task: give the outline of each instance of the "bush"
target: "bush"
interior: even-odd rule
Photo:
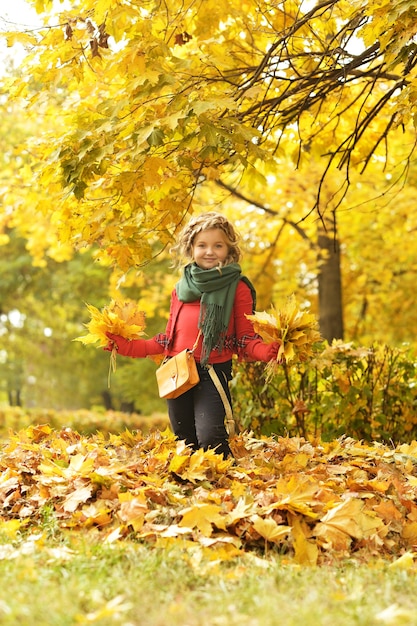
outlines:
[[[269,383],[265,382],[265,365],[257,363],[238,364],[232,386],[235,418],[241,430],[252,429],[257,436],[275,433],[293,436],[311,436],[331,440],[345,434],[358,439],[399,442],[410,441],[417,438],[417,367],[414,357],[405,349],[392,348],[385,345],[374,345],[368,348],[335,342],[330,346],[326,344],[316,345],[316,355],[307,363],[283,366]]]
[[[118,434],[127,430],[137,430],[146,434],[155,429],[165,430],[169,423],[166,414],[155,414],[149,417],[133,413],[126,413],[115,411],[93,411],[87,410],[65,411],[58,411],[50,409],[27,409],[16,407],[0,408],[0,436],[4,437],[11,431],[18,431],[32,425],[47,424],[57,430],[68,428],[85,435],[93,434],[99,431],[105,434]]]

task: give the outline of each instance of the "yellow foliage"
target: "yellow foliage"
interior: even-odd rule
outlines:
[[[266,343],[279,342],[280,346],[277,357],[277,363],[284,362],[288,363],[294,360],[305,360],[312,355],[312,345],[322,339],[318,330],[318,323],[316,317],[307,311],[298,310],[294,294],[287,299],[286,304],[279,309],[272,307],[270,312],[256,312],[252,315],[247,316],[253,325],[255,332],[259,334]],[[273,374],[275,364],[269,370],[269,375]]]
[[[155,251],[142,243],[151,231],[163,248],[194,203],[196,180],[218,180],[230,167],[241,176],[246,171],[259,171],[268,160],[275,171],[281,154],[273,128],[260,124],[270,89],[278,100],[285,91],[294,70],[301,80],[314,68],[324,76],[325,64],[333,62],[332,54],[315,56],[309,52],[329,39],[336,47],[345,43],[337,33],[338,23],[351,23],[358,8],[339,0],[325,19],[313,13],[303,25],[306,8],[289,0],[263,14],[258,1],[233,1],[224,6],[213,0],[187,7],[169,0],[162,9],[157,3],[123,5],[105,0],[85,0],[81,7],[56,7],[42,0],[32,0],[41,11],[46,6],[60,27],[51,27],[50,15],[44,14],[44,24],[34,36],[28,33],[6,33],[10,41],[32,42],[22,75],[33,80],[12,80],[6,90],[11,101],[18,103],[25,96],[25,118],[37,126],[40,120],[47,120],[48,132],[32,132],[24,153],[32,156],[34,165],[30,189],[38,182],[40,194],[47,186],[48,213],[56,216],[57,236],[75,247],[95,245],[124,270],[148,260]],[[335,96],[317,103],[317,111],[304,106],[305,94],[300,96],[304,113],[297,118],[302,133],[322,136],[319,154],[343,143],[338,135],[344,128],[338,116],[333,125],[329,122],[341,97],[338,88]],[[264,67],[268,80],[253,74],[255,67],[263,68],[276,41],[276,33],[282,31],[284,39],[293,28],[298,36],[289,38],[285,53],[293,55],[287,71],[285,57],[280,64],[281,78],[270,83],[270,69]],[[21,223],[39,202],[25,193]],[[132,224],[141,237],[129,238],[127,227]],[[349,98],[355,86],[351,83],[350,90],[343,90],[343,98]],[[362,102],[357,94],[352,99],[360,109]],[[77,207],[67,214],[68,202]],[[43,86],[31,93],[31,84]],[[270,115],[271,124],[276,124],[275,115]],[[119,236],[109,235],[115,227]],[[121,208],[129,205],[130,215]]]
[[[230,441],[236,461],[226,460],[212,450],[193,452],[169,432],[154,431],[146,436],[139,430],[106,437],[101,433],[85,438],[74,430],[37,427],[13,433],[0,451],[3,474],[0,484],[0,500],[3,506],[2,532],[12,539],[22,529],[40,528],[44,502],[58,513],[57,522],[61,527],[88,530],[93,525],[111,542],[131,536],[163,546],[181,544],[186,559],[198,547],[211,560],[224,560],[253,553],[253,547],[275,550],[285,546],[287,557],[300,565],[313,566],[332,562],[339,557],[374,561],[377,555],[392,563],[392,569],[415,570],[415,531],[407,532],[411,520],[417,517],[416,486],[409,486],[407,460],[399,447],[367,445],[347,438],[331,442],[318,441],[314,445],[301,438],[266,438],[258,441],[246,432]],[[381,491],[374,481],[375,474],[391,484],[390,490]],[[300,454],[308,458],[299,465],[296,460]],[[27,495],[24,500],[19,496],[24,485]],[[237,498],[237,485],[245,492]],[[407,451],[416,460],[415,449]],[[300,465],[305,469],[301,472],[294,469]]]
[[[413,3],[381,0],[359,4],[340,0],[319,10],[291,0],[263,6],[256,0],[232,0],[225,5],[212,0],[186,5],[168,0],[163,5],[86,0],[67,8],[45,0],[31,0],[40,10],[57,12],[53,20],[49,14],[36,33],[2,33],[9,43],[18,42],[29,50],[20,73],[4,81],[6,120],[21,120],[26,132],[21,138],[4,127],[3,134],[11,144],[2,148],[11,160],[3,164],[2,199],[7,227],[19,229],[37,265],[45,265],[48,256],[62,262],[74,251],[93,246],[100,251],[100,261],[126,271],[138,267],[170,246],[180,224],[194,211],[219,206],[235,220],[247,241],[261,307],[286,293],[305,291],[317,311],[317,295],[305,285],[317,276],[316,215],[309,210],[316,205],[318,188],[328,215],[338,207],[339,191],[344,188],[343,153],[349,165],[367,169],[361,176],[349,171],[350,193],[338,211],[338,235],[343,251],[343,299],[346,336],[365,341],[393,337],[396,343],[414,339],[415,316],[413,302],[415,207],[413,186],[402,185],[414,144],[417,94],[413,46],[416,29]],[[250,201],[247,207],[233,193],[218,202],[211,191],[220,181]],[[394,211],[386,207],[393,181],[401,181],[401,198]],[[356,55],[353,48],[374,47],[378,41],[380,53],[374,60],[365,53]],[[375,249],[391,259],[390,268],[381,279],[381,264]],[[335,156],[326,181],[321,180],[327,155]],[[398,79],[403,88],[385,101]],[[285,119],[284,110],[294,111],[293,121]],[[409,317],[392,326],[399,313]],[[377,102],[382,105],[375,116],[370,113]],[[334,75],[334,90],[326,81]],[[322,86],[309,94],[312,84]],[[352,141],[345,140],[353,129]]]
[[[88,330],[88,334],[83,336],[78,337],[74,340],[86,344],[98,343],[102,347],[108,344],[107,332],[122,336],[127,339],[136,339],[144,334],[145,324],[145,315],[143,311],[138,310],[136,303],[130,300],[120,301],[112,300],[110,304],[102,309],[101,311],[92,305],[86,304],[92,319],[85,325]]]
[[[21,32],[14,31],[12,32],[7,32],[2,35],[6,37],[8,47],[13,47],[16,43],[27,46],[31,46],[36,44],[37,42],[36,36],[32,34]]]

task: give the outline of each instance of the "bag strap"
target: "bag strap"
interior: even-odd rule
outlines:
[[[212,365],[208,363],[207,369],[214,384],[222,400],[225,410],[226,414],[225,423],[227,432],[230,437],[234,436],[236,431],[234,418],[231,406],[228,398],[221,383],[217,373]],[[201,329],[200,329],[195,342],[191,351],[193,354],[198,344],[198,342],[202,333]]]
[[[230,437],[234,436],[236,431],[234,418],[231,406],[229,400],[221,383],[219,379],[218,375],[213,366],[210,363],[207,367],[208,371],[219,394],[223,402],[226,413],[226,429]]]
[[[200,329],[194,344],[191,350],[189,351],[193,354],[196,349],[198,344],[198,342],[201,336],[202,332],[202,330]]]

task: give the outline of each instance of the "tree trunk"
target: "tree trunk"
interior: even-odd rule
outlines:
[[[21,407],[22,405],[21,394],[21,390],[19,389],[15,389],[9,388],[7,394],[8,392],[8,396],[9,406],[14,406]]]
[[[107,390],[103,390],[101,393],[104,407],[104,409],[109,411],[114,409],[113,405],[111,393]]]
[[[321,263],[318,278],[319,304],[319,324],[322,337],[331,343],[333,339],[343,339],[344,330],[343,323],[342,289],[341,280],[340,248],[335,229],[333,224],[327,223],[328,230],[321,228],[318,234],[318,243],[320,250]]]

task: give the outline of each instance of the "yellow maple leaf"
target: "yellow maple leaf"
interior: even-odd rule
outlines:
[[[411,551],[407,551],[401,556],[389,564],[389,569],[409,569],[414,568],[415,562],[416,553]]]
[[[69,512],[74,512],[80,504],[85,502],[91,497],[92,491],[92,485],[86,485],[79,488],[68,494],[63,503],[63,507],[64,511]]]
[[[221,515],[221,507],[213,504],[197,504],[182,511],[183,518],[179,523],[179,527],[198,528],[204,536],[211,537],[214,523],[216,527],[224,529],[224,519]]]
[[[145,324],[145,313],[137,308],[137,304],[130,300],[120,301],[112,300],[110,304],[102,309],[101,311],[92,305],[86,304],[91,316],[91,320],[85,325],[88,331],[88,335],[80,336],[73,340],[86,344],[99,343],[99,347],[105,347],[108,343],[107,332],[122,336],[126,339],[137,339],[144,334]],[[116,359],[117,351],[115,346],[110,355],[110,362],[108,378],[108,387],[110,387],[110,374],[116,370]]]
[[[0,521],[0,532],[5,535],[9,539],[14,540],[18,535],[21,532],[22,526],[26,525],[28,520],[16,519],[11,519],[9,520],[4,520]]]
[[[234,507],[228,514],[226,519],[227,521],[227,525],[231,526],[242,519],[252,516],[255,507],[252,502],[247,503],[243,498],[239,498],[238,502]]]
[[[279,525],[271,518],[263,518],[259,516],[255,516],[255,520],[253,524],[254,529],[267,541],[277,543],[283,540],[291,531],[291,527],[284,525]]]
[[[130,492],[118,493],[118,498],[120,503],[119,516],[122,521],[128,525],[133,527],[136,533],[141,530],[143,526],[145,514],[149,511],[146,497],[143,492],[134,494]]]
[[[178,473],[179,469],[180,471],[188,461],[188,457],[175,454],[173,458],[171,460],[169,466],[169,470],[175,473]]]
[[[295,516],[292,523],[292,532],[294,552],[296,561],[301,565],[308,565],[313,566],[317,564],[319,552],[318,546],[313,541],[309,540],[310,532],[307,524]]]
[[[274,510],[278,510],[282,509],[300,513],[308,517],[313,519],[317,517],[317,513],[313,509],[316,503],[316,498],[318,490],[318,484],[312,479],[298,474],[287,479],[283,479],[278,480],[275,490],[278,500],[273,502],[264,509],[266,513],[270,513]]]
[[[287,363],[296,359],[304,360],[312,355],[312,345],[322,339],[318,330],[318,322],[313,314],[298,309],[294,295],[293,294],[281,308],[272,307],[270,312],[256,312],[246,317],[252,322],[255,332],[260,335],[265,343],[279,342],[280,346],[277,357],[277,363],[273,363],[267,370],[268,378],[272,376],[275,371],[275,365],[283,360]]]
[[[248,315],[246,316],[253,324],[255,332],[261,335],[264,341],[268,343],[276,341],[280,338],[280,330],[278,327],[278,322],[277,318],[274,314],[264,311],[262,312],[256,312],[252,315]]]
[[[144,334],[145,324],[145,313],[137,309],[137,304],[132,300],[118,301],[112,300],[110,304],[104,307],[101,311],[92,305],[86,304],[87,308],[91,316],[91,320],[85,325],[88,331],[87,335],[77,337],[74,341],[79,341],[85,344],[99,343],[99,347],[103,347],[108,344],[107,332],[122,336],[127,339],[136,339]]]
[[[316,526],[314,530],[314,535],[321,538],[336,549],[346,549],[352,538],[359,539],[370,537],[373,533],[383,532],[384,528],[383,522],[378,518],[373,516],[364,510],[364,502],[354,499],[350,499],[341,502],[329,509],[320,522]]]

